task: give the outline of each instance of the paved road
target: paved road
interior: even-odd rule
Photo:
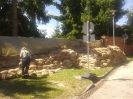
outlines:
[[[99,82],[103,84],[102,85],[94,91],[91,95],[84,99],[133,99],[133,61],[131,61],[127,63],[128,64],[123,65],[118,68],[111,74],[105,79],[104,79]]]

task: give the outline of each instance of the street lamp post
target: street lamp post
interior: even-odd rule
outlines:
[[[118,10],[110,10],[111,14],[112,12],[113,20],[113,46],[115,46],[115,35],[114,24],[114,20],[115,12]]]

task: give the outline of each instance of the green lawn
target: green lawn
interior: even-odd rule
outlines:
[[[81,75],[87,73],[88,71],[91,72],[95,73],[98,76],[100,76],[104,74],[111,69],[113,68],[111,67],[105,67],[107,68],[103,68],[95,70],[89,70],[84,68],[76,69],[64,69],[59,71],[53,75],[49,75],[51,76],[41,78],[37,77],[30,77],[26,79],[20,78],[18,78],[10,80],[6,80],[0,81],[0,97],[2,98],[6,97],[10,97],[10,99],[67,99],[72,98],[75,96],[80,96],[92,82],[90,80],[86,79],[75,79],[75,76]]]
[[[126,58],[128,59],[126,60],[133,61],[133,54],[132,56],[127,56]]]

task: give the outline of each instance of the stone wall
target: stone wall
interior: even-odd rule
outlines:
[[[93,69],[101,67],[110,66],[117,64],[126,60],[124,53],[121,51],[119,47],[115,46],[110,46],[106,47],[89,48],[90,53],[89,58],[89,66],[87,60],[88,60],[87,49],[86,47],[75,47],[64,49],[60,48],[56,48],[46,53],[42,54],[40,54],[32,55],[32,58],[30,66],[29,75],[32,76],[36,76],[40,77],[45,76],[52,74],[63,68],[75,68],[79,67],[88,68],[88,67]],[[0,62],[0,71],[1,69],[0,75],[0,79],[8,79],[21,76],[21,62],[18,55],[15,57],[2,57],[1,60],[4,60]]]
[[[90,67],[96,68],[94,67],[100,67],[111,66],[122,62],[126,60],[125,54],[121,50],[119,47],[115,46],[106,46],[108,47],[98,48],[94,48],[92,52],[93,52],[92,56],[92,60],[90,60]]]

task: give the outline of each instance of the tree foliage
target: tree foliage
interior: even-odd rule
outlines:
[[[130,9],[127,10],[127,14],[126,14],[128,21],[127,19],[127,24],[123,26],[122,26],[124,30],[124,32],[126,32],[127,33],[129,37],[127,42],[129,43],[127,44],[133,44],[133,3],[130,8]]]
[[[132,26],[133,24],[133,7],[132,5],[132,9],[128,10],[127,15],[128,20],[127,21],[127,25],[128,25]]]
[[[60,27],[59,23],[58,22],[57,25],[55,27],[54,31],[52,35],[52,38],[61,38],[62,37]]]
[[[52,0],[18,0],[17,5],[17,18],[19,18],[15,21],[17,21],[18,31],[18,36],[22,36],[29,37],[33,36],[36,37],[40,37],[40,34],[37,28],[37,22],[42,22],[40,23],[45,24],[49,22],[50,18],[51,17],[47,15],[47,11],[45,9],[46,6],[52,4]],[[12,31],[11,33],[12,29],[12,14],[13,16],[12,5],[13,5],[12,0],[1,0],[0,3],[0,8],[1,6],[0,13],[0,35],[3,36],[13,36]]]
[[[46,38],[47,32],[47,30],[45,29],[39,29],[40,35],[42,38]]]
[[[114,9],[118,11],[117,12],[115,16],[115,22],[119,20],[118,19],[122,17],[123,14],[125,14],[124,10],[122,8],[125,2],[125,0],[60,0],[61,4],[55,3],[56,7],[60,10],[61,14],[61,16],[59,17],[54,17],[57,19],[61,21],[62,23],[62,29],[63,35],[64,35],[68,38],[74,39],[75,38],[82,38],[83,32],[82,34],[82,29],[83,23],[87,21],[87,20],[93,22],[94,26],[95,24],[95,29],[94,34],[95,32],[96,37],[100,37],[102,35],[107,33],[107,30],[109,30],[109,26],[112,25],[112,17],[110,11],[110,10]]]
[[[66,38],[70,39],[81,38],[83,34],[81,31],[82,31],[82,27],[83,23],[81,20],[81,14],[82,8],[80,4],[81,0],[60,0],[61,3],[59,4],[55,3],[55,4],[60,11],[61,15],[58,19],[56,16],[56,19],[60,21],[62,23],[62,27],[60,28],[62,28],[62,32],[65,37],[66,35]]]

